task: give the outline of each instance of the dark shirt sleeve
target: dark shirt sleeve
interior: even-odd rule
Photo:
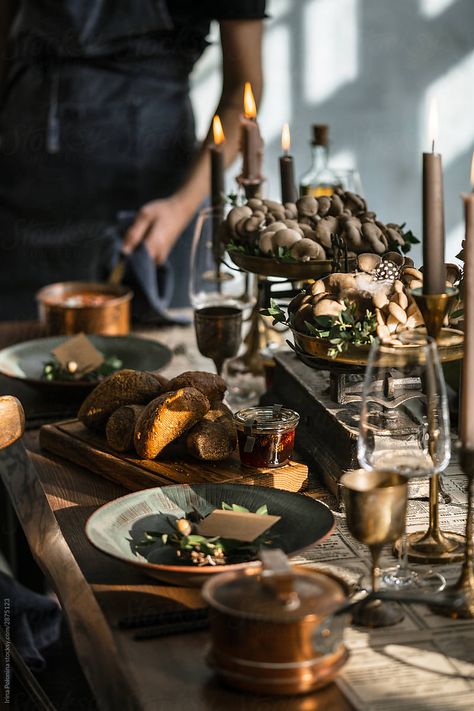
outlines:
[[[207,3],[209,6],[210,15],[213,19],[220,20],[243,19],[264,19],[266,15],[265,11],[266,7],[266,0],[220,0]]]

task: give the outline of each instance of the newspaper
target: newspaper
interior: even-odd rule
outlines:
[[[398,625],[372,630],[352,626],[346,630],[345,641],[351,653],[348,662],[339,674],[337,683],[354,708],[361,711],[453,711],[474,709],[474,620],[455,620],[434,613],[423,605],[403,605],[404,618]],[[353,539],[347,529],[344,515],[338,508],[338,501],[322,487],[311,491],[311,495],[328,504],[334,512],[337,525],[336,531],[328,540],[305,551],[293,560],[303,565],[336,566],[355,587],[366,585],[370,566],[368,549]],[[464,533],[466,520],[466,479],[453,461],[443,482],[445,494],[452,500],[449,504],[440,504],[440,520],[442,529]],[[426,530],[428,518],[427,486],[425,482],[411,487],[407,518],[407,531]],[[441,573],[449,584],[458,579],[461,563],[432,567]],[[382,569],[394,566],[396,562],[388,546],[381,556]],[[409,563],[416,571],[427,572],[430,567]]]

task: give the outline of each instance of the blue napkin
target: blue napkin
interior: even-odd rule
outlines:
[[[12,643],[28,667],[35,672],[41,671],[45,667],[46,663],[40,651],[59,639],[60,632],[61,612],[59,606],[54,600],[29,590],[7,575],[0,571],[0,599],[2,606],[2,625],[6,638],[10,637]]]
[[[153,326],[168,325],[186,325],[191,321],[184,317],[175,316],[171,317],[167,312],[174,290],[174,275],[173,270],[169,262],[158,267],[150,256],[142,241],[133,252],[126,256],[126,264],[123,283],[131,288],[135,294],[132,303],[132,318],[135,323]],[[124,211],[117,214],[117,223],[108,227],[106,232],[110,245],[110,268],[111,271],[121,257],[121,249],[124,234],[135,218],[135,212]]]

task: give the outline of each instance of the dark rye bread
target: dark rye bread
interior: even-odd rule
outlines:
[[[132,450],[134,445],[134,433],[137,420],[144,410],[144,406],[138,405],[126,405],[119,408],[109,417],[106,427],[106,438],[110,447],[116,451],[121,452],[126,452]]]
[[[139,456],[145,459],[154,459],[170,443],[179,437],[197,422],[203,418],[210,408],[209,399],[194,387],[186,387],[172,392],[167,392],[155,399],[147,405],[136,423],[134,441],[136,451]]]
[[[211,404],[217,403],[222,401],[226,390],[226,385],[224,380],[218,375],[211,373],[199,371],[187,371],[172,379],[168,384],[167,390],[176,390],[187,387],[194,387],[206,396]]]
[[[134,404],[145,405],[163,392],[163,387],[157,378],[146,372],[124,369],[113,374],[101,382],[86,398],[79,409],[78,418],[83,424],[92,429],[104,431],[108,419],[113,412],[123,405]]]
[[[232,413],[222,402],[218,407],[211,409],[204,418],[190,429],[186,437],[186,446],[188,453],[197,459],[211,461],[221,461],[227,459],[234,450],[237,443],[237,435]]]

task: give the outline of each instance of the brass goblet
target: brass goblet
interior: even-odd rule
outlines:
[[[218,305],[208,306],[194,311],[194,322],[198,348],[201,354],[213,360],[218,374],[221,375],[224,361],[237,355],[241,343],[242,313],[241,309],[233,306]]]
[[[355,539],[369,547],[372,560],[371,579],[373,592],[379,591],[381,572],[379,566],[379,560],[382,549],[385,544],[392,542],[402,535],[405,528],[408,483],[406,478],[397,473],[377,471],[356,470],[344,474],[340,481],[343,486],[342,492],[345,508],[348,528]],[[399,604],[375,599],[359,607],[353,618],[355,624],[371,628],[388,626],[398,623],[404,616]]]

